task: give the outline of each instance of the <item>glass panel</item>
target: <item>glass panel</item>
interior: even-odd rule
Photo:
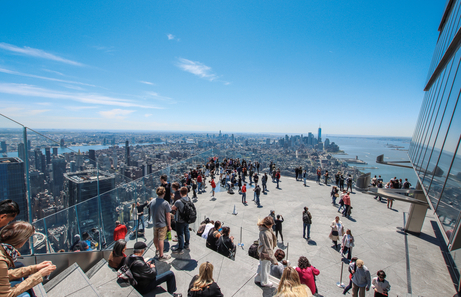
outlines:
[[[443,173],[440,181],[447,177],[443,190],[439,205],[437,209],[437,213],[446,232],[453,231],[454,226],[458,217],[461,206],[461,151],[459,147],[459,140],[461,136],[461,108],[457,107],[453,118],[444,148],[440,158],[439,165],[442,169],[448,168]],[[439,179],[434,178],[436,181],[436,186],[430,194],[437,195],[440,184],[438,183]],[[451,168],[449,167],[453,161]],[[455,156],[453,160],[453,155]]]
[[[76,205],[76,209],[78,216],[78,225],[81,237],[82,240],[86,241],[90,248],[94,250],[102,248],[100,246],[105,244],[104,239],[102,231],[102,227],[100,217],[100,210],[97,197],[96,197]]]

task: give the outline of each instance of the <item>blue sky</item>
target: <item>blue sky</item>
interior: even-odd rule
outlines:
[[[3,2],[0,16],[0,112],[33,128],[164,130],[300,133],[315,132],[320,123],[324,134],[412,136],[423,97],[427,73],[438,36],[437,30],[446,1],[318,1],[13,1]],[[5,120],[0,120],[0,126],[8,126]]]

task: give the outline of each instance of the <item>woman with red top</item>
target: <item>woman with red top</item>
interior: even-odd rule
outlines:
[[[214,198],[215,192],[216,184],[213,178],[210,182],[212,189],[212,198]]]
[[[301,284],[306,284],[314,295],[316,291],[315,276],[319,275],[320,271],[311,265],[306,257],[302,256],[301,256],[298,261],[298,267],[296,267],[296,271],[298,272]]]

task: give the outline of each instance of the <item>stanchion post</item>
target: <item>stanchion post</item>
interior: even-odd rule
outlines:
[[[289,242],[287,242],[287,246],[286,259],[288,260],[289,259],[288,254],[289,256]]]
[[[339,282],[337,282],[337,286],[343,288],[345,287],[344,283],[342,283],[343,271],[344,262],[342,260],[341,262],[341,269]]]

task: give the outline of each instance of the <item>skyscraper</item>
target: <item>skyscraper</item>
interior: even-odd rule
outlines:
[[[54,157],[58,156],[58,148],[56,147],[54,147],[52,148],[53,152],[53,156],[56,156]]]
[[[66,162],[64,158],[56,158],[52,160],[53,180],[53,195],[55,196],[59,196],[60,191],[63,190],[64,176],[63,176],[66,172]]]
[[[89,160],[90,164],[92,164],[96,169],[96,159],[95,150],[91,149],[89,151]]]
[[[24,164],[22,160],[18,158],[0,158],[0,200],[10,199],[18,203],[20,209],[20,213],[16,219],[21,220],[28,221],[28,210],[27,197],[25,175],[24,168]]]
[[[318,142],[321,142],[321,127],[319,127],[318,130]]]
[[[50,164],[51,162],[51,156],[50,147],[46,147],[45,149],[46,165]]]
[[[130,151],[129,142],[130,141],[126,140],[125,145],[125,155],[126,165],[129,166],[130,166]]]
[[[25,148],[24,143],[19,143],[18,146],[18,156],[23,162],[25,159]]]

